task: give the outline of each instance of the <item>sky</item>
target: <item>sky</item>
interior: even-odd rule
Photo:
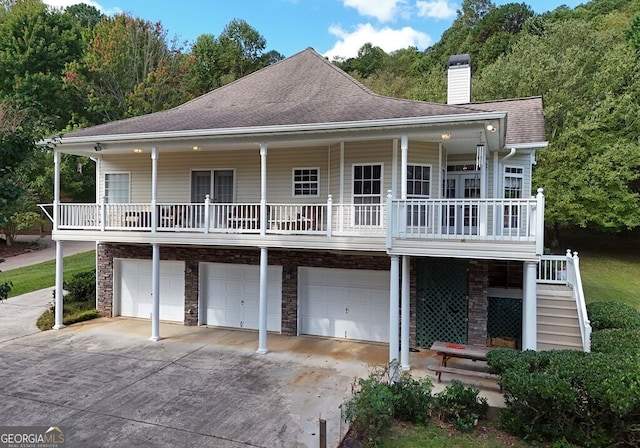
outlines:
[[[152,22],[161,22],[169,38],[177,37],[179,42],[185,42],[187,47],[203,34],[219,35],[227,24],[235,18],[244,20],[261,34],[267,41],[267,51],[275,50],[287,57],[311,47],[329,59],[355,57],[360,47],[368,42],[388,52],[412,46],[422,50],[437,42],[444,31],[450,27],[463,0],[301,0],[95,0],[43,0],[47,4],[54,7],[64,7],[78,3],[87,3],[110,15],[124,12]],[[563,4],[573,8],[587,0],[525,0],[537,14],[552,10]],[[499,5],[523,0],[494,0],[494,4]]]

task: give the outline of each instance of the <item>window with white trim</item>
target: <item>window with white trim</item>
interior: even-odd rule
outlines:
[[[506,199],[519,199],[523,197],[523,185],[524,171],[522,167],[518,167],[504,166],[503,185],[503,197]],[[519,227],[520,221],[520,205],[516,204],[505,204],[504,207],[503,226],[506,228],[515,228]]]
[[[319,182],[320,170],[319,168],[293,168],[293,196],[296,197],[304,196],[311,197],[315,197],[319,196],[319,192],[320,186]]]
[[[106,173],[105,176],[104,193],[106,203],[130,203],[130,173]]]
[[[353,166],[353,185],[354,225],[371,226],[380,226],[382,223],[382,212],[381,208],[382,196],[382,176],[383,168],[382,164],[359,164]]]
[[[421,199],[430,197],[431,179],[431,166],[427,165],[411,164],[407,166],[407,199]],[[426,205],[413,204],[407,211],[408,224],[415,226],[427,226],[426,211]]]

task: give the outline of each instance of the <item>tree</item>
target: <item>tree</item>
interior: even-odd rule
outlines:
[[[495,7],[495,6],[491,0],[463,0],[461,7],[461,9],[457,10],[457,16],[456,21],[465,26],[473,27]]]
[[[220,61],[224,67],[224,71],[237,79],[246,75],[260,68],[260,57],[263,51],[266,47],[266,40],[262,35],[245,21],[240,19],[233,19],[230,23],[226,25],[218,40],[220,47]]]
[[[74,105],[63,89],[62,73],[66,64],[81,56],[82,48],[81,31],[68,17],[56,10],[50,10],[39,0],[20,0],[9,6],[0,9],[0,72],[4,75],[0,79],[0,99],[7,99],[35,118],[48,123],[51,129],[61,129],[69,121]]]
[[[179,104],[187,99],[186,88],[181,82],[186,72],[186,62],[177,43],[173,41],[171,47],[167,47],[165,30],[160,23],[152,23],[123,13],[110,18],[104,18],[93,29],[88,48],[81,59],[68,65],[65,79],[68,86],[78,90],[81,96],[86,98],[89,123],[115,120],[131,116],[163,110]]]
[[[28,216],[23,214],[33,211],[28,203],[28,189],[24,178],[19,171],[32,154],[35,146],[34,139],[22,129],[22,113],[6,103],[0,103],[0,227],[5,233],[7,245],[11,245],[15,235],[14,228]]]
[[[638,180],[640,173],[640,129],[637,125],[640,108],[637,99],[640,95],[640,64],[623,38],[624,26],[607,27],[580,18],[544,24],[543,34],[525,34],[514,46],[509,53],[484,69],[474,82],[476,94],[481,99],[522,97],[543,94],[549,148],[541,151],[534,175],[534,185],[544,187],[547,200],[545,223],[557,231],[572,225],[600,230],[619,231],[640,226],[640,199],[638,195]],[[612,15],[597,20],[618,21]]]

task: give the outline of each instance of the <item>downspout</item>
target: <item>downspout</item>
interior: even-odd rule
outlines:
[[[517,150],[515,147],[513,148],[511,148],[510,153],[505,156],[501,159],[500,158],[500,163],[502,163],[506,160],[512,157],[516,154]]]

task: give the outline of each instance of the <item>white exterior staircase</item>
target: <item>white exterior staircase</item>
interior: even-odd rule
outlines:
[[[577,307],[571,288],[563,285],[552,285],[538,284],[537,289],[537,350],[556,350],[567,349],[582,350],[583,346]]]

